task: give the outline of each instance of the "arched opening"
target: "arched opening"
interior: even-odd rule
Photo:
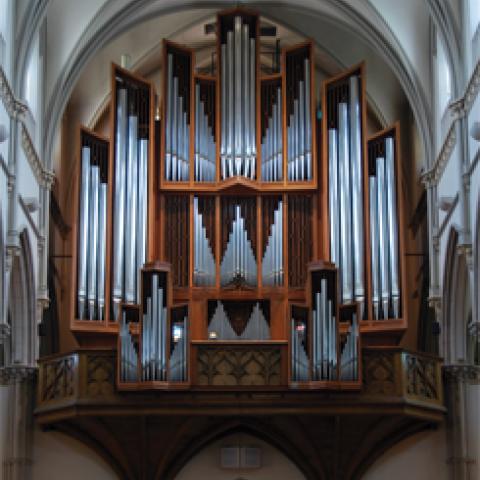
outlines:
[[[10,343],[5,347],[4,358],[4,365],[15,364],[28,366],[32,366],[36,360],[35,348],[36,342],[35,319],[35,306],[33,272],[33,268],[30,245],[27,232],[23,231],[20,235],[20,254],[13,259],[9,288],[7,320],[10,326]]]
[[[176,480],[191,480],[201,478],[212,480],[228,479],[237,480],[251,480],[271,478],[278,480],[304,480],[305,476],[290,459],[279,450],[265,441],[250,433],[240,432],[230,433],[223,437],[210,443],[202,449],[187,462],[176,476]]]
[[[467,362],[472,363],[478,356],[478,351],[476,330],[472,322],[472,303],[469,276],[467,262],[464,254],[457,251],[458,231],[451,229],[446,258],[443,301],[444,307],[444,342],[444,355],[447,363]]]

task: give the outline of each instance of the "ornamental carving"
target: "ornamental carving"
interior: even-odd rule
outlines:
[[[59,400],[74,396],[75,390],[75,386],[74,382],[76,367],[76,356],[68,356],[43,364],[41,383],[42,387],[40,393],[41,401],[46,402],[55,400]]]
[[[404,356],[406,367],[406,395],[425,400],[440,400],[440,388],[438,365],[436,360],[432,358],[416,356],[405,352]]]
[[[197,385],[224,386],[275,386],[282,384],[281,371],[281,349],[271,348],[219,348],[199,347],[197,357]]]
[[[395,384],[395,377],[394,356],[391,354],[379,352],[369,352],[364,354],[363,364],[364,366],[363,373],[364,389],[365,393],[387,395],[394,395],[396,391]]]
[[[87,358],[87,396],[89,397],[108,396],[114,394],[114,384],[115,380],[114,373],[114,362],[113,357],[98,355],[89,355]]]

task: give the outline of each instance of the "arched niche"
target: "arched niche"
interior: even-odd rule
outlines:
[[[35,308],[35,294],[33,268],[31,249],[27,231],[25,229],[20,235],[20,253],[13,259],[9,285],[7,319],[10,326],[10,341],[5,350],[4,365],[13,364],[31,366],[35,363],[36,357],[35,349],[36,341]]]
[[[458,239],[458,232],[453,227],[449,236],[444,274],[443,307],[443,343],[444,349],[443,353],[446,363],[471,363],[475,356],[472,350],[472,303],[470,283],[467,261],[464,254],[457,249]]]

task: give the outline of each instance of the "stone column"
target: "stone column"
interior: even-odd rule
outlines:
[[[479,427],[480,421],[480,366],[464,365],[452,365],[444,367],[445,390],[446,404],[448,409],[447,422],[447,439],[448,457],[447,462],[450,467],[450,479],[455,480],[477,480],[480,476],[480,431]]]
[[[33,401],[35,393],[35,375],[36,369],[31,367],[12,366],[0,369],[0,387],[3,391],[0,400],[1,413],[6,415],[3,422],[2,441],[2,480],[30,480],[33,457],[32,449],[33,445]]]

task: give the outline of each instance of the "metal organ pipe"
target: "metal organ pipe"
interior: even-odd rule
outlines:
[[[378,209],[378,199],[377,180],[376,176],[369,176],[369,193],[370,215],[371,251],[372,288],[373,315],[375,320],[379,320],[380,283],[379,274],[380,276],[379,245]]]
[[[340,229],[340,252],[341,274],[341,284],[342,302],[347,303],[353,301],[353,284],[352,255],[351,206],[352,205],[351,198],[352,194],[351,185],[349,153],[348,116],[347,104],[342,102],[338,104],[338,129],[339,133],[338,150],[339,173],[340,185],[340,210],[341,214]]]
[[[241,210],[239,205],[235,205],[235,217],[232,223],[232,229],[229,235],[226,249],[220,266],[221,282],[223,286],[235,281],[245,282],[250,285],[256,285],[257,266],[252,246],[247,234],[245,221],[241,214]]]
[[[395,175],[394,142],[392,137],[386,137],[385,142],[386,180],[387,190],[388,231],[389,237],[389,265],[391,293],[393,309],[393,314],[394,318],[399,318],[400,296],[399,276],[398,265],[398,235],[397,212],[396,198]]]
[[[79,319],[83,318],[86,314],[87,284],[87,266],[88,250],[89,206],[90,148],[82,147],[82,153],[80,203],[79,221],[78,252],[77,287],[77,315]]]
[[[301,73],[301,79],[295,75],[293,92],[298,92],[297,97],[293,99],[293,109],[288,119],[287,136],[288,157],[287,172],[289,181],[308,181],[312,179],[312,148],[311,137],[312,133],[311,122],[310,62],[308,58],[304,58],[300,67]]]
[[[341,292],[340,298],[342,303],[358,302],[360,309],[360,317],[364,319],[365,301],[364,235],[363,218],[363,173],[362,162],[363,154],[361,137],[362,133],[360,82],[359,76],[351,76],[346,84],[340,87],[342,91],[332,91],[329,95],[329,101],[336,110],[338,120],[336,125],[328,130],[329,207],[330,215],[330,243],[331,261],[335,263],[339,269]],[[348,101],[344,98],[343,89],[348,90]],[[341,94],[342,101],[338,101],[337,93]]]
[[[163,381],[167,380],[167,349],[168,335],[167,309],[164,305],[165,301],[165,292],[163,287],[159,285],[159,276],[153,273],[151,284],[151,295],[146,297],[146,311],[143,315],[142,342],[142,379],[145,381]]]
[[[337,366],[336,351],[336,321],[335,314],[333,310],[333,303],[332,299],[328,298],[327,283],[327,279],[321,279],[320,291],[315,292],[312,313],[312,380],[335,380],[337,377],[336,370]]]
[[[194,197],[194,281],[195,285],[215,285],[215,261],[209,242],[206,229],[203,225],[203,216],[200,214],[198,205],[199,201],[198,197]]]
[[[97,301],[97,264],[98,242],[98,220],[99,198],[100,175],[99,166],[92,164],[90,172],[90,182],[89,193],[90,197],[89,204],[89,218],[90,222],[89,231],[89,244],[87,276],[88,280],[88,311],[89,319],[92,320],[95,318],[95,309]]]
[[[255,178],[256,159],[255,114],[255,82],[256,54],[255,39],[250,39],[250,28],[248,24],[243,24],[242,16],[235,16],[233,30],[227,31],[226,42],[221,47],[221,73],[222,77],[221,100],[222,123],[221,128],[221,151],[222,179],[234,176],[243,176],[253,179]]]
[[[379,243],[380,261],[381,302],[382,308],[382,318],[388,319],[389,289],[388,255],[388,229],[387,218],[388,212],[386,199],[385,176],[385,158],[377,158],[377,184],[378,206]]]
[[[243,332],[237,335],[232,326],[231,321],[226,312],[222,301],[217,301],[216,307],[208,327],[208,333],[215,332],[217,340],[253,340],[262,341],[271,339],[270,328],[267,321],[264,316],[259,302],[255,302],[250,316],[246,323]]]
[[[340,225],[339,218],[342,214],[342,212],[338,210],[339,200],[339,196],[338,192],[339,188],[338,173],[338,158],[337,139],[338,135],[336,129],[328,129],[328,145],[329,187],[330,235],[330,253],[331,261],[338,266],[340,265]]]
[[[167,89],[165,129],[165,179],[168,181],[189,181],[190,138],[189,136],[190,128],[188,110],[188,99],[184,97],[180,91],[180,79],[175,73],[175,58],[173,53],[167,54]]]
[[[370,204],[370,229],[372,233],[372,255],[371,259],[373,292],[372,299],[375,319],[399,318],[400,312],[400,290],[398,260],[398,232],[395,170],[394,141],[393,137],[385,137],[380,144],[382,155],[377,155],[374,159],[375,172],[369,176]],[[376,231],[378,240],[373,237]]]
[[[352,219],[353,249],[354,269],[353,267],[354,287],[354,298],[358,302],[360,309],[360,316],[363,317],[364,306],[365,302],[364,273],[363,212],[363,198],[362,153],[360,108],[359,79],[356,75],[349,78],[349,89],[350,147],[350,160],[352,191]]]
[[[113,319],[116,320],[121,302],[133,304],[140,302],[140,281],[141,269],[146,261],[147,251],[148,203],[148,174],[149,140],[140,134],[139,115],[139,97],[142,91],[131,88],[118,88],[117,93],[117,104],[115,159],[115,185],[113,213],[114,217],[112,290],[113,310]]]
[[[271,226],[271,232],[268,238],[266,247],[262,262],[262,279],[263,285],[270,286],[283,285],[283,205],[282,201],[279,201],[278,206],[274,211],[274,218],[273,223]]]
[[[129,132],[128,137],[127,174],[125,229],[126,233],[125,242],[125,301],[129,303],[135,303],[137,290],[136,287],[136,254],[137,232],[136,228],[137,224],[136,219],[137,208],[138,186],[138,120],[137,116],[131,115],[128,120],[128,128]]]
[[[262,164],[261,169],[263,181],[278,181],[282,180],[283,147],[282,134],[282,100],[281,87],[277,87],[275,97],[272,107],[272,114],[268,119],[264,137],[262,140]]]
[[[83,146],[81,152],[81,171],[79,205],[78,257],[77,280],[77,319],[103,320],[105,312],[105,278],[106,244],[107,174],[103,170],[106,164],[106,158],[93,158],[90,146]]]
[[[113,286],[112,290],[113,302],[113,310],[114,318],[117,318],[120,303],[124,297],[124,246],[125,238],[124,233],[125,211],[126,177],[126,159],[127,137],[127,90],[120,87],[117,91],[117,104],[115,138],[115,179],[114,208],[113,212],[114,216],[114,234],[113,239],[114,243],[113,254]]]
[[[105,282],[106,246],[107,238],[106,240],[107,220],[107,184],[100,181],[99,186],[99,219],[98,242],[97,280],[97,296],[98,306],[97,311],[99,320],[103,320],[104,316],[105,298]]]
[[[196,117],[195,128],[195,180],[200,181],[211,182],[215,181],[216,170],[215,166],[216,162],[216,148],[214,134],[211,130],[209,123],[208,111],[200,96],[201,90],[200,84],[197,83],[195,87],[195,113]]]

